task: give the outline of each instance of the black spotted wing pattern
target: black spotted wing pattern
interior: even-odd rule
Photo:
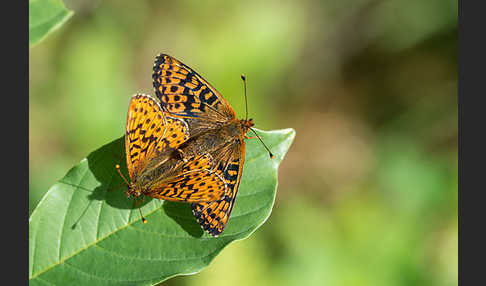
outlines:
[[[130,100],[125,133],[125,145],[129,175],[132,181],[136,181],[136,179],[159,151],[170,149],[174,149],[189,139],[189,133],[187,124],[181,119],[165,116],[160,106],[154,99],[149,96],[141,94],[137,94]]]
[[[222,158],[230,158],[226,160],[223,159],[219,161],[216,169],[218,174],[222,176],[227,186],[227,193],[218,201],[194,203],[191,204],[193,213],[204,230],[213,236],[217,236],[222,233],[227,224],[234,205],[242,173],[244,162],[245,144],[242,138],[241,141],[233,144],[224,150],[222,150],[223,153],[227,152],[230,154],[222,156]]]
[[[224,98],[201,76],[185,64],[166,54],[161,54],[156,57],[153,70],[153,83],[156,95],[160,100],[162,105],[170,114],[187,118],[205,118],[209,119],[209,123],[218,124],[218,122],[226,122],[235,118],[234,111]]]
[[[204,154],[193,158],[181,166],[181,170],[177,172],[178,175],[155,182],[150,186],[150,193],[146,193],[146,195],[156,198],[172,201],[193,202],[207,202],[220,200],[226,193],[228,188],[222,176],[215,171],[211,170],[214,163],[210,154]]]

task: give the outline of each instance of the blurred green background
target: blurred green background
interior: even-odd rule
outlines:
[[[249,238],[230,245],[200,274],[171,278],[164,285],[458,285],[457,165],[458,129],[457,94],[457,1],[431,0],[257,1],[65,1],[75,14],[65,25],[29,51],[29,136],[30,186],[29,207],[30,213],[50,186],[90,152],[123,135],[129,99],[136,91],[154,95],[151,76],[154,58],[160,52],[168,53],[195,69],[223,94],[241,118],[245,112],[241,72],[248,77],[249,113],[261,130],[295,128],[297,136],[279,171],[279,185],[274,209],[268,221]]]

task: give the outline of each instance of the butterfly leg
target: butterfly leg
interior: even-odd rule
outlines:
[[[254,136],[250,136],[252,137],[245,135],[245,139],[254,139],[259,137]]]

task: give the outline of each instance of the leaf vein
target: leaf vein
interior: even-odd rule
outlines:
[[[55,284],[48,281],[39,277],[37,277],[37,279],[49,285],[55,285]]]
[[[69,212],[72,200],[78,188],[75,188],[72,192],[69,200],[67,205],[65,214],[63,218],[63,221],[59,239],[58,256],[58,260],[61,260],[61,255],[64,233],[66,223],[66,219]],[[83,175],[79,180],[79,183],[78,183],[80,186],[87,176],[88,172],[86,169]]]

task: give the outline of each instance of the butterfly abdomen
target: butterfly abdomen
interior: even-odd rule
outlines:
[[[150,168],[147,168],[140,176],[136,184],[141,188],[145,190],[150,190],[151,186],[158,181],[174,176],[178,174],[178,169],[184,162],[177,158],[171,158],[167,160],[162,164],[158,164]]]

